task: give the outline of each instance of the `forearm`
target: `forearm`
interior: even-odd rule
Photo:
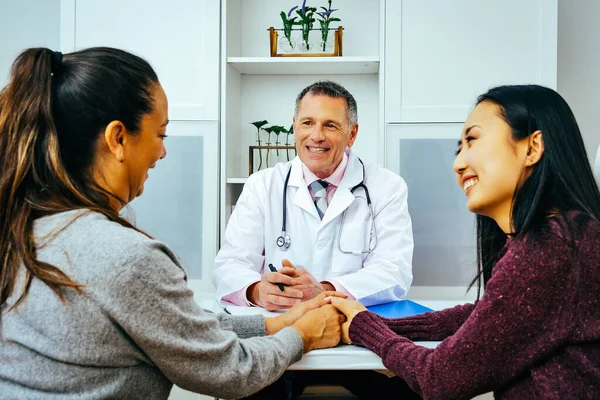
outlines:
[[[264,317],[261,315],[234,316],[226,314],[217,314],[217,317],[220,323],[222,329],[232,331],[240,338],[247,338],[261,336],[265,336],[268,332]],[[272,333],[274,333],[280,330],[279,328],[278,330]]]
[[[464,304],[451,308],[434,312],[430,312],[415,316],[396,319],[381,318],[386,326],[396,333],[402,335],[411,340],[437,341],[442,340],[454,334],[464,323],[467,320],[475,306],[474,304]]]

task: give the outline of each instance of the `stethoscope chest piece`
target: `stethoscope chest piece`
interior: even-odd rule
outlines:
[[[282,249],[282,250],[286,250],[290,247],[291,243],[291,239],[289,235],[285,232],[282,232],[281,236],[278,237],[276,241],[278,247]]]

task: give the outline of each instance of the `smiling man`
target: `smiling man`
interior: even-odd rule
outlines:
[[[365,164],[351,152],[359,130],[356,100],[346,89],[334,82],[324,81],[307,86],[297,97],[293,122],[297,156],[294,160],[253,174],[248,179],[228,223],[223,244],[216,258],[213,277],[219,301],[237,305],[258,306],[271,310],[286,309],[298,302],[308,300],[324,290],[337,290],[368,305],[395,301],[406,295],[412,280],[413,235],[407,204],[407,186],[399,176],[379,166]],[[287,373],[274,384],[255,395],[251,399],[291,398],[300,394],[305,386],[316,383],[340,384],[361,398],[369,398],[372,387],[389,396],[408,393],[405,382],[370,371],[298,371],[294,373]]]
[[[270,310],[285,309],[300,301],[306,301],[324,290],[338,290],[369,305],[397,300],[406,294],[412,280],[413,240],[411,222],[407,208],[407,186],[399,176],[379,166],[365,164],[350,151],[359,131],[356,100],[346,89],[334,82],[322,81],[308,86],[297,97],[293,120],[297,157],[292,161],[255,173],[249,177],[226,229],[225,240],[216,258],[213,278],[219,301],[238,305],[259,306]]]

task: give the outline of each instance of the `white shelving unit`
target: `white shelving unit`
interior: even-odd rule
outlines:
[[[385,0],[336,0],[333,5],[344,29],[343,44],[344,55],[340,57],[270,57],[268,28],[272,26],[277,28],[281,27],[280,12],[291,7],[295,4],[260,0],[221,0],[222,27],[221,80],[221,191],[220,228],[222,237],[230,214],[248,176],[248,147],[256,144],[256,130],[250,122],[266,119],[272,124],[289,127],[292,123],[296,97],[303,88],[319,80],[333,80],[345,86],[355,97],[358,103],[360,131],[354,148],[366,162],[377,162],[383,140],[383,84],[381,71],[382,59]],[[312,2],[314,6],[326,6],[327,0]]]

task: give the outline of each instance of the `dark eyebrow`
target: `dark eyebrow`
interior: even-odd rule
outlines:
[[[163,127],[164,127],[170,122],[167,118],[166,122],[165,122],[160,126]]]
[[[464,136],[466,137],[473,128],[477,127],[482,128],[478,125],[473,125],[469,127],[464,131]],[[457,146],[460,147],[462,143],[462,139],[459,139],[457,142]]]
[[[471,126],[466,129],[464,134],[465,136],[468,135],[471,130],[472,129],[476,127],[482,128],[478,125],[473,125]]]

